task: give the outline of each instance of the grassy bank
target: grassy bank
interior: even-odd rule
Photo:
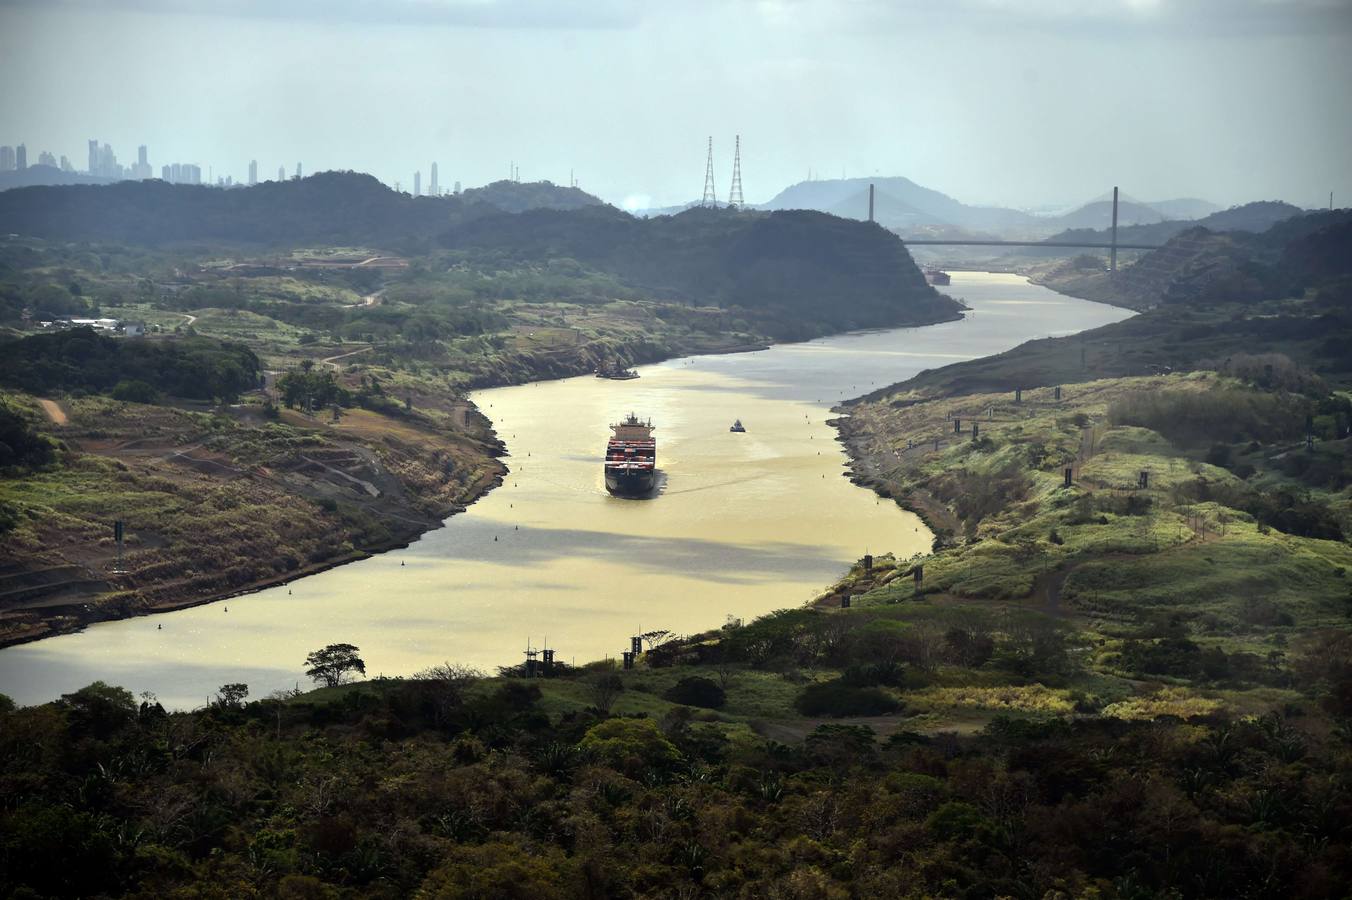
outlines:
[[[384,414],[362,409],[312,416],[291,409],[271,420],[257,395],[230,406],[192,408],[122,402],[100,397],[64,399],[55,405],[67,421],[56,425],[31,396],[9,393],[2,400],[59,447],[52,461],[0,480],[0,505],[8,525],[0,535],[0,553],[6,560],[0,584],[0,642],[12,644],[78,628],[90,622],[188,606],[291,579],[406,543],[488,490],[506,470],[495,458],[500,447],[484,419],[461,408],[457,412]],[[112,521],[125,522],[127,547],[119,568]]]

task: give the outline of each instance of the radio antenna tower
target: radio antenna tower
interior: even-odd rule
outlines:
[[[744,207],[740,162],[740,135],[735,138],[734,165],[728,207],[734,209],[740,209]]]
[[[712,147],[712,136],[708,140],[708,148],[706,166],[706,175],[703,196],[700,206],[716,208],[717,204],[714,185]]]

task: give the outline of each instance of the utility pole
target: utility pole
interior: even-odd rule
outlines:
[[[1118,219],[1119,188],[1114,185],[1113,192],[1111,238],[1111,247],[1110,272],[1115,274],[1117,270]]]

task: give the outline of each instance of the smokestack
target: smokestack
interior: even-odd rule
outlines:
[[[874,206],[875,188],[874,184],[870,183],[869,188],[868,211],[868,221],[871,223],[875,221],[874,214]]]

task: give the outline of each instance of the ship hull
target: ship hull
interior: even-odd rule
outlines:
[[[655,474],[654,470],[628,472],[622,471],[614,471],[608,469],[605,473],[605,486],[612,495],[632,497],[641,496],[651,493],[655,484]]]

